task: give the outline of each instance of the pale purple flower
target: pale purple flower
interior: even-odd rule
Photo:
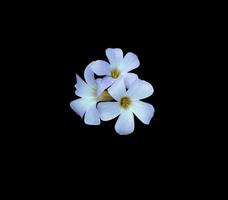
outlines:
[[[124,78],[125,84],[127,88],[138,78],[137,74],[133,73],[128,73],[132,70],[139,67],[140,63],[138,57],[133,53],[129,52],[124,56],[123,57],[123,52],[121,49],[117,48],[109,48],[107,49],[106,50],[106,55],[109,61],[109,63],[105,61],[101,60],[98,60],[94,62],[91,66],[91,67],[95,74],[99,75],[100,76],[105,76],[102,80],[102,84],[105,89],[112,85],[113,83],[121,78]]]
[[[126,87],[123,78],[117,81],[108,89],[108,93],[117,101],[113,102],[104,102],[98,103],[97,107],[100,115],[100,117],[103,121],[107,121],[113,119],[118,116],[119,116],[117,121],[115,125],[115,129],[118,134],[123,135],[127,135],[133,132],[135,127],[134,122],[134,114],[142,122],[148,125],[154,114],[154,107],[150,104],[140,100],[146,98],[153,94],[153,88],[151,84],[145,81],[141,80],[137,80],[131,85],[126,92]]]
[[[96,106],[98,101],[102,100],[102,92],[104,91],[101,83],[101,79],[99,79],[95,80],[93,71],[91,69],[92,61],[86,68],[84,73],[84,77],[86,81],[87,82],[83,81],[76,73],[76,83],[75,87],[76,89],[75,94],[81,98],[75,100],[70,103],[70,106],[82,119],[84,115],[84,122],[89,125],[99,125],[100,123],[100,119],[98,111]]]

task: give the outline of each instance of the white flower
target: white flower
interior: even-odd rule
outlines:
[[[95,80],[93,71],[91,69],[92,61],[86,68],[84,73],[84,77],[87,83],[85,83],[76,73],[76,90],[75,94],[81,98],[75,100],[70,103],[70,106],[82,119],[85,114],[84,121],[85,123],[89,125],[99,125],[100,123],[100,119],[98,111],[96,105],[98,101],[105,100],[111,100],[110,96],[106,94],[108,93],[101,89],[104,88],[101,83],[102,80],[100,79]]]
[[[102,84],[105,89],[109,87],[111,85],[116,81],[123,77],[125,82],[126,87],[128,88],[138,77],[135,73],[127,73],[130,71],[138,67],[139,67],[140,63],[138,57],[134,54],[130,52],[128,52],[123,58],[123,53],[121,49],[117,48],[113,49],[112,48],[108,48],[107,50],[106,48],[106,55],[109,61],[109,63],[105,62],[107,61],[99,60],[95,61],[91,67],[95,74],[99,75],[100,76],[105,76],[102,81]]]
[[[116,132],[121,135],[128,135],[134,131],[134,114],[145,124],[149,124],[154,114],[154,108],[151,104],[141,101],[141,100],[153,94],[153,88],[151,84],[145,81],[138,79],[137,75],[133,73],[128,73],[133,69],[137,68],[140,64],[137,56],[130,52],[123,56],[122,50],[118,48],[113,49],[109,48],[106,51],[106,55],[110,63],[100,60],[98,60],[89,64],[86,68],[84,74],[85,82],[76,74],[76,83],[75,87],[76,89],[75,94],[80,97],[70,103],[70,107],[82,118],[84,117],[85,123],[91,125],[100,125],[101,120],[106,121],[113,119],[118,116],[115,126]],[[105,77],[101,78],[95,79],[94,74]],[[110,102],[103,102],[108,101]]]
[[[154,90],[151,84],[145,81],[141,80],[137,80],[131,85],[127,91],[123,79],[120,79],[114,83],[108,90],[109,94],[118,102],[103,102],[99,103],[97,107],[100,114],[100,118],[104,121],[107,121],[113,119],[118,116],[119,116],[117,121],[115,125],[115,129],[118,134],[123,135],[128,135],[134,131],[134,120],[133,113],[145,124],[149,124],[154,114],[154,109],[152,105],[139,100],[141,100],[152,95]]]

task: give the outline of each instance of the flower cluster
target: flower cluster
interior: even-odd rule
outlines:
[[[109,63],[102,60],[97,60],[90,63],[85,69],[84,74],[85,81],[83,80],[76,74],[76,83],[75,87],[76,89],[75,93],[79,98],[70,103],[70,107],[82,118],[84,117],[84,122],[89,125],[99,125],[103,121],[111,120],[118,117],[115,126],[116,132],[121,135],[128,135],[134,131],[134,114],[142,122],[145,124],[149,124],[154,114],[154,109],[152,105],[141,100],[152,95],[154,90],[151,84],[139,78],[136,73],[131,73],[130,71],[140,66],[139,58],[134,54],[130,52],[123,56],[122,49],[116,48],[113,49],[109,48],[105,50]],[[95,73],[99,78],[95,79]]]

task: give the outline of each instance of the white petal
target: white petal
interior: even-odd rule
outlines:
[[[82,118],[85,113],[87,110],[93,103],[91,100],[84,98],[80,98],[71,102],[70,103],[70,107]]]
[[[87,85],[84,80],[82,80],[80,76],[76,74],[76,81],[75,88],[78,89],[82,87],[87,87]]]
[[[121,110],[119,103],[120,102],[101,102],[103,103],[98,103],[97,109],[98,109],[100,116],[100,117],[103,121],[107,121],[112,119],[116,117],[120,114]]]
[[[134,118],[133,114],[130,110],[126,110],[122,112],[119,117],[115,125],[115,129],[118,134],[121,135],[127,135],[133,132],[134,130]]]
[[[122,72],[128,72],[138,67],[140,64],[138,57],[134,54],[130,52],[128,53],[127,53],[123,59],[123,60],[120,65],[121,66],[119,66]]]
[[[106,90],[114,81],[114,79],[108,76],[106,77],[104,77],[101,82],[101,83]]]
[[[91,67],[94,62],[91,62],[86,68],[84,72],[84,76],[87,83],[92,87],[96,88],[96,82],[94,77],[94,73],[91,68]]]
[[[97,87],[96,93],[96,97],[100,96],[100,95],[103,91],[102,84],[101,83],[102,79],[101,78],[97,78],[96,81],[96,86],[97,84],[96,89]]]
[[[97,86],[101,84],[102,78],[97,78],[96,81]]]
[[[91,70],[92,69],[94,73],[100,76],[105,75],[110,75],[111,72],[109,71],[111,71],[110,64],[105,61],[99,60],[95,61],[91,66]]]
[[[131,107],[131,111],[136,115],[139,120],[140,120],[145,124],[149,124],[154,114],[154,108],[151,104],[141,101],[134,101]]]
[[[96,103],[95,103],[91,105],[90,106],[87,111],[86,111],[84,120],[86,124],[91,125],[99,125],[100,123],[100,119],[98,111],[96,107]]]
[[[126,87],[127,88],[129,88],[134,82],[134,81],[138,80],[138,75],[134,73],[127,73],[124,75],[124,79]]]
[[[123,78],[119,78],[118,80],[114,82],[112,86],[108,89],[109,94],[116,100],[119,101],[121,97],[126,95],[126,90]]]
[[[141,80],[137,80],[139,81],[135,81],[130,87],[127,92],[128,95],[133,99],[137,99],[137,100],[146,98],[152,95],[154,90],[151,84],[148,82]]]
[[[76,74],[76,83],[75,87],[76,89],[75,94],[80,97],[91,97],[93,94],[93,88],[89,86]]]
[[[114,79],[110,78],[112,77],[107,76],[102,79],[97,79],[97,97],[101,95],[101,93],[105,90],[110,86],[111,86],[114,81]]]
[[[123,58],[123,53],[121,49],[117,48],[111,49],[113,48],[110,48],[106,49],[106,56],[107,56],[110,63],[112,67],[117,67],[122,62]]]

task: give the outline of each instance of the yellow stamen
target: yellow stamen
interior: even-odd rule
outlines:
[[[109,101],[113,100],[113,99],[110,94],[106,91],[105,91],[98,97],[98,101]]]
[[[126,97],[122,97],[120,101],[120,106],[124,108],[125,109],[126,109],[130,106],[131,102],[131,99],[129,97],[125,96]]]
[[[115,79],[117,79],[119,77],[120,73],[120,71],[116,68],[114,68],[111,72],[111,77]]]

